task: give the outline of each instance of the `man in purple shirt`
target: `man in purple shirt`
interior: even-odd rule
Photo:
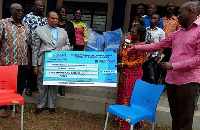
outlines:
[[[200,20],[197,20],[197,6],[195,2],[190,1],[183,4],[180,8],[178,12],[178,18],[179,22],[182,26],[182,29],[173,33],[163,40],[155,44],[154,43],[146,45],[137,45],[133,46],[129,45],[132,49],[144,51],[157,51],[168,47],[172,47],[172,54],[169,62],[163,62],[160,64],[162,68],[167,70],[166,83],[167,81],[167,93],[172,119],[172,130],[192,130],[193,117],[194,113],[195,101],[195,97],[198,87],[199,89],[200,77]]]

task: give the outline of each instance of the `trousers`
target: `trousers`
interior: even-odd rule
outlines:
[[[37,106],[39,108],[43,108],[47,107],[50,108],[54,108],[55,100],[56,100],[57,90],[57,86],[45,85],[43,85],[43,75],[44,65],[40,65],[42,66],[39,66],[39,73],[37,77],[37,81],[39,92],[39,102]]]
[[[170,109],[170,111],[172,119],[172,130],[192,130],[193,118],[194,114],[195,102],[195,96],[197,91],[199,87],[199,84],[197,83],[188,83],[186,84],[180,85],[168,84],[166,85],[167,89],[167,93]]]

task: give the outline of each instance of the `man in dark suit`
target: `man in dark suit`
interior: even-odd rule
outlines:
[[[64,29],[57,27],[59,19],[58,16],[59,15],[55,12],[52,11],[48,13],[47,18],[48,24],[37,28],[35,34],[32,47],[32,62],[34,74],[37,75],[38,80],[39,98],[39,102],[36,109],[35,114],[39,114],[43,111],[41,110],[46,107],[49,108],[49,112],[54,115],[55,111],[54,105],[55,101],[57,92],[57,87],[55,86],[47,85],[49,86],[43,85],[43,77],[44,59],[44,55],[46,51],[57,50],[57,51],[66,50],[70,50],[70,45],[67,33]]]

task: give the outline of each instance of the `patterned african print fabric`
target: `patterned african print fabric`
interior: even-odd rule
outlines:
[[[119,69],[119,74],[118,89],[116,101],[116,104],[124,105],[129,106],[132,93],[136,79],[142,79],[143,72],[142,69],[142,64],[144,63],[146,56],[146,52],[136,51],[134,50],[128,51],[125,49],[121,52],[120,56],[122,57],[122,63],[127,63],[128,65]],[[115,117],[115,120],[119,122],[119,130],[129,130],[130,128],[130,124],[125,121],[124,121],[118,117]],[[134,125],[134,128],[139,128],[142,126],[143,122],[142,120]]]
[[[30,35],[31,39],[30,40],[33,40],[34,37],[33,37],[35,34],[35,29],[40,26],[46,25],[48,22],[47,23],[47,18],[42,16],[39,16],[33,12],[31,12],[25,16],[23,20],[23,22],[27,24],[29,26],[30,30]],[[31,41],[29,42],[32,43]]]
[[[163,22],[163,30],[165,33],[166,38],[168,36],[175,31],[179,30],[181,27],[181,25],[180,25],[176,16],[172,16],[171,18],[167,18],[166,16],[162,18]]]
[[[75,31],[76,45],[83,45],[85,44],[83,43],[88,41],[87,31],[87,28],[85,24],[86,23],[81,22],[77,23],[74,23],[72,20],[71,22],[73,23]]]
[[[12,18],[8,18],[0,21],[0,63],[1,67],[3,65],[27,65],[28,63],[28,55],[27,57],[28,47],[29,35],[30,31],[28,26],[22,23],[19,26],[15,25],[14,21]]]

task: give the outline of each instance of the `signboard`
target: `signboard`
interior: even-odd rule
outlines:
[[[45,62],[44,69],[43,84],[46,85],[51,85],[72,86],[99,86],[112,87],[116,87],[117,85],[117,69],[115,66],[117,63],[117,54],[111,51],[107,52],[98,52],[76,51],[52,51],[50,52],[46,52],[45,55]]]

